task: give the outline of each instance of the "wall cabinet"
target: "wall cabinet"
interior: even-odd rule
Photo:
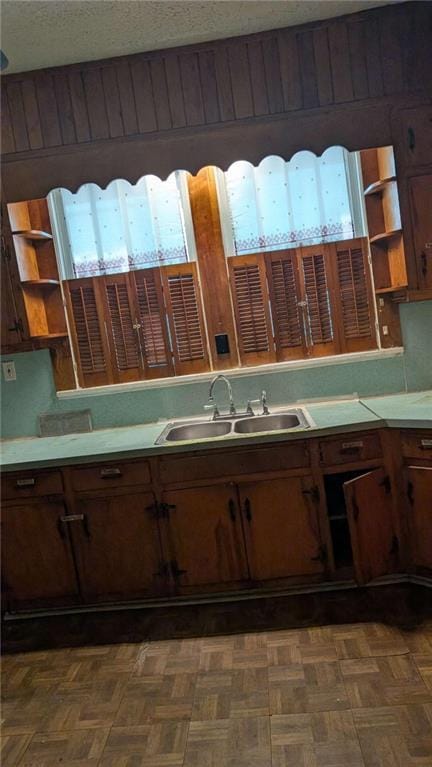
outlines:
[[[430,431],[407,430],[401,433],[377,431],[260,446],[203,451],[185,456],[167,453],[153,458],[3,476],[2,565],[6,609],[17,611],[32,608],[119,602],[161,596],[191,595],[265,588],[353,579],[361,584],[402,571],[412,571],[427,577],[432,574],[432,435]]]
[[[432,290],[432,174],[413,177],[409,179],[409,193],[415,257],[420,288]]]
[[[402,110],[401,115],[402,137],[402,145],[405,149],[405,161],[407,165],[414,166],[430,165],[432,156],[432,106],[429,104]]]
[[[79,592],[67,525],[64,521],[68,512],[62,501],[51,502],[43,497],[35,501],[27,500],[15,505],[4,505],[2,511],[2,567],[5,596],[10,608],[15,609],[43,605],[64,605],[77,602],[79,598]]]

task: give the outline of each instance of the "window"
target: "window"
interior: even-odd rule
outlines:
[[[191,225],[187,191],[187,172],[177,170],[165,182],[154,176],[143,176],[135,186],[124,180],[113,181],[104,190],[94,184],[85,184],[75,193],[62,189],[55,190],[49,194],[51,216],[59,245],[62,276],[67,279],[116,273],[166,264],[180,263],[195,259],[193,232]]]
[[[193,179],[185,171],[174,172],[165,182],[147,175],[134,186],[123,180],[111,182],[105,190],[88,183],[74,194],[61,188],[50,194],[50,212],[53,223],[79,383],[82,387],[196,373],[221,368],[227,354],[231,365],[252,365],[366,350],[377,346],[373,297],[359,158],[340,147],[331,147],[320,158],[307,151],[296,154],[289,163],[276,156],[266,157],[256,169],[248,162],[236,162],[225,172],[209,167]],[[227,336],[222,345],[215,342],[222,335]]]
[[[308,151],[299,152],[288,162],[277,156],[267,156],[256,168],[247,162],[235,162],[224,175],[227,211],[231,223],[232,243],[227,242],[227,248],[231,255],[259,252],[354,238],[365,234],[361,212],[359,176],[356,157],[341,147],[330,147],[319,157]]]

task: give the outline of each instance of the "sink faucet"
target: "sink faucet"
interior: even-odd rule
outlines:
[[[229,409],[229,415],[236,415],[236,410],[233,399],[232,387],[227,377],[219,373],[212,381],[210,385],[209,391],[208,404],[203,407],[206,409],[213,409],[213,420],[216,420],[220,415],[219,411],[216,404],[214,400],[213,393],[214,387],[218,380],[222,380],[226,384],[228,392],[230,406]]]

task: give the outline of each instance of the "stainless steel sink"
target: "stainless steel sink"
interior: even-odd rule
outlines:
[[[302,426],[307,426],[307,423],[302,423],[299,410],[294,412],[250,417],[235,423],[234,430],[236,433],[245,434],[293,429]]]
[[[168,430],[164,430],[156,442],[159,444],[167,441],[171,442],[193,440],[219,437],[231,433],[231,421],[226,421],[210,422],[205,422],[184,424],[177,426],[170,425]]]
[[[169,423],[156,440],[156,444],[163,444],[204,439],[214,439],[220,437],[234,438],[238,436],[281,431],[292,431],[309,428],[313,423],[305,410],[298,408],[294,408],[284,412],[257,416],[246,416],[228,417],[224,420],[208,421],[192,421],[181,423]]]

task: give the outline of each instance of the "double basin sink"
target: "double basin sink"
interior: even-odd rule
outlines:
[[[192,421],[180,423],[172,423],[168,424],[157,439],[155,444],[164,444],[177,442],[243,435],[248,435],[272,432],[290,431],[308,428],[312,425],[309,416],[303,408],[294,408],[279,413],[255,416],[247,416],[227,417],[219,420],[207,421]]]

